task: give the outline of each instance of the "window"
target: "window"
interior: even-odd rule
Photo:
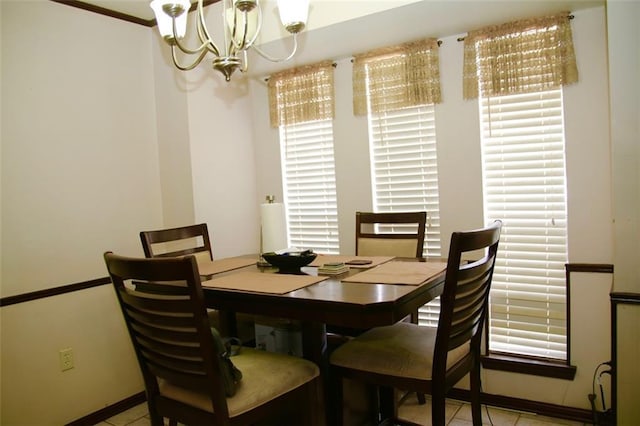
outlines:
[[[567,261],[567,230],[563,106],[561,88],[530,93],[490,97],[481,97],[482,155],[484,187],[485,219],[487,223],[499,218],[504,222],[491,291],[488,348],[493,352],[566,360],[567,347],[565,276],[564,266]]]
[[[464,39],[463,95],[465,99],[480,98],[484,202],[486,223],[499,218],[503,223],[490,300],[487,346],[491,356],[482,363],[486,367],[571,379],[576,369],[568,365],[565,280],[564,265],[567,260],[567,227],[562,86],[579,81],[568,11],[556,14],[501,24],[470,31]],[[526,358],[535,357],[535,365]]]
[[[338,254],[339,248],[335,170],[332,120],[328,119],[280,126],[280,135],[282,159],[284,195],[287,214],[290,246],[313,250],[320,253]]]
[[[335,115],[334,100],[334,64],[328,60],[319,63],[285,70],[270,76],[268,83],[271,126],[280,130],[281,157],[284,197],[288,223],[289,245],[303,249],[311,249],[321,253],[338,254],[339,246],[332,121]]]
[[[369,123],[374,209],[379,212],[408,211],[427,211],[428,215],[424,252],[424,256],[441,257],[439,217],[438,184],[434,110],[433,105],[428,106],[410,107],[394,111],[369,115]]]
[[[434,106],[441,101],[439,66],[438,42],[434,37],[422,40],[377,49],[354,57],[353,73],[354,91],[354,114],[368,116],[372,178],[373,210],[379,212],[427,211],[427,223],[423,256],[441,258],[439,201]],[[419,324],[437,326],[439,311],[439,298],[419,309]],[[402,232],[402,229],[386,229],[385,232]]]
[[[424,255],[428,257],[441,257],[439,201],[434,109],[434,105],[424,105],[375,114],[369,114],[369,126],[374,210],[378,212],[409,211],[427,211],[428,216],[425,240]],[[419,324],[436,326],[439,314],[439,298],[419,309]]]

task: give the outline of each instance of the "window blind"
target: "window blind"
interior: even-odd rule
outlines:
[[[424,249],[423,254],[428,257],[441,257],[439,198],[434,105],[423,105],[375,114],[369,114],[370,151],[372,174],[372,189],[375,212],[424,211],[428,214]],[[436,326],[439,314],[439,298],[419,309],[419,324]],[[395,229],[386,229],[385,232],[404,232],[396,226]]]
[[[318,253],[339,254],[339,243],[333,138],[332,120],[328,119],[280,126],[280,133],[284,194],[287,216],[290,246],[306,249],[312,249]]]
[[[492,97],[480,97],[485,219],[488,223],[497,219],[504,221],[491,290],[488,346],[490,351],[555,359],[566,360],[566,298],[564,265],[567,261],[567,226],[563,111],[562,90],[556,89],[540,92]]]

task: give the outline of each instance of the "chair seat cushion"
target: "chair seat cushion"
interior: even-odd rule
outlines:
[[[338,348],[332,353],[330,360],[331,365],[392,376],[431,380],[433,356],[437,329],[433,327],[420,326],[410,323],[400,322],[393,325],[374,328],[349,341]],[[469,343],[449,352],[447,360],[447,369],[465,356],[469,351]]]
[[[230,418],[244,413],[284,394],[310,381],[319,376],[319,369],[315,364],[302,358],[243,347],[240,353],[230,358],[243,375],[236,393],[233,397],[226,399]],[[205,394],[182,388],[163,381],[160,385],[160,393],[164,396],[207,411],[212,411],[210,398]]]

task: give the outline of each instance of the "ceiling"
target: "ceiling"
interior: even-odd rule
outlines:
[[[425,37],[441,37],[465,34],[468,30],[524,18],[566,11],[573,12],[583,9],[604,5],[606,0],[311,0],[309,28],[300,35],[300,51],[287,66],[298,66],[322,58],[338,59],[349,56],[372,46],[382,46]],[[153,13],[149,6],[150,0],[83,0],[74,2],[76,6],[82,7],[82,3],[103,8],[131,17],[131,21],[151,26],[154,22]],[[279,70],[284,64],[265,61],[255,61],[252,66],[253,73],[264,74]],[[277,56],[282,56],[278,52],[286,50],[281,46],[288,45],[289,40],[275,40],[262,45]],[[205,5],[222,0],[204,0]],[[403,27],[401,31],[393,31],[399,26]],[[347,17],[337,20],[336,16]],[[378,13],[371,11],[378,8]],[[62,2],[67,0],[52,0]],[[264,2],[274,0],[260,0]]]
[[[445,8],[454,14],[459,13],[461,9],[469,8],[475,11],[472,13],[480,18],[488,13],[500,15],[500,11],[517,16],[520,9],[527,10],[535,9],[542,10],[552,7],[555,9],[565,6],[568,11],[588,7],[592,7],[597,4],[604,4],[604,0],[455,0],[423,0],[416,3],[422,3],[422,7],[440,9]],[[76,2],[89,4],[147,21],[153,20],[154,16],[149,4],[151,0],[81,0]],[[394,8],[394,3],[398,6],[404,6],[408,1],[392,0],[310,0],[312,4],[317,3],[317,7],[340,9],[343,4],[352,3],[384,3],[389,4],[384,8]],[[205,5],[219,1],[220,0],[204,0]],[[193,4],[197,0],[191,0]]]

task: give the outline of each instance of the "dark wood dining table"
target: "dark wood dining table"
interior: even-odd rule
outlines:
[[[283,294],[242,291],[210,287],[204,280],[203,287],[207,306],[220,311],[221,332],[227,335],[235,335],[235,313],[239,312],[301,321],[303,356],[319,365],[326,385],[328,365],[327,325],[362,329],[393,324],[402,320],[422,306],[441,294],[444,286],[444,270],[418,285],[404,285],[346,282],[345,279],[364,270],[351,268],[347,273],[337,276],[331,276],[320,282]],[[214,278],[243,271],[259,271],[266,274],[278,272],[277,268],[263,267],[252,265],[214,275]],[[317,267],[301,267],[300,273],[314,276],[318,275]],[[393,260],[418,261],[417,259],[397,259]]]

